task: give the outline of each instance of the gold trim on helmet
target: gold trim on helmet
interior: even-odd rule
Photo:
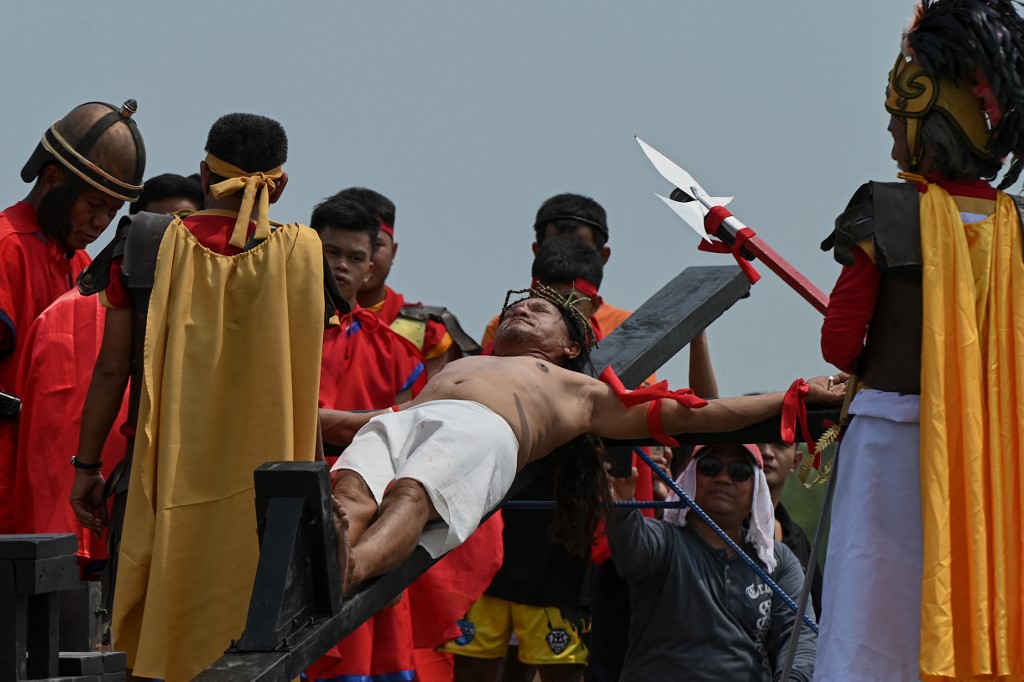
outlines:
[[[990,128],[981,99],[973,92],[973,83],[959,82],[944,78],[934,79],[919,62],[912,58],[908,58],[900,53],[890,73],[885,106],[890,114],[905,120],[907,127],[907,143],[911,170],[916,169],[922,153],[919,131],[921,120],[934,109],[945,116],[981,156],[992,157],[988,147]]]
[[[61,151],[49,143],[44,134],[41,140],[42,147],[57,159],[66,168],[97,189],[115,198],[129,202],[137,200],[139,194],[144,186],[126,183],[111,175],[94,163],[79,153],[62,137],[54,124],[48,130],[63,147],[67,151],[99,176],[133,193],[132,195],[118,193],[100,184],[86,174],[78,170],[75,166],[62,156]]]

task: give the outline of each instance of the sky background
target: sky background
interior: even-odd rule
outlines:
[[[360,2],[177,2],[23,2],[7,5],[5,38],[0,43],[7,114],[0,132],[0,200],[10,205],[28,193],[18,174],[46,126],[81,102],[139,100],[138,123],[147,143],[147,175],[196,172],[211,122],[231,111],[260,113],[281,121],[289,135],[288,188],[271,212],[275,220],[307,222],[316,202],[344,187],[360,184],[380,191],[397,203],[396,238],[400,247],[389,282],[410,299],[448,306],[475,337],[498,309],[508,288],[528,285],[535,210],[552,194],[571,191],[596,198],[608,211],[612,252],[601,293],[616,307],[636,308],[686,266],[728,264],[730,257],[697,252],[697,236],[653,194],[670,192],[633,139],[636,134],[691,172],[710,194],[736,196],[730,210],[828,293],[840,267],[817,247],[856,188],[864,181],[896,179],[883,103],[885,82],[913,4],[904,0],[745,2],[722,0],[647,2]],[[819,351],[820,315],[761,265],[762,281],[708,330],[722,395],[783,388],[795,378],[831,372]],[[687,385],[685,350],[659,373],[676,386]]]

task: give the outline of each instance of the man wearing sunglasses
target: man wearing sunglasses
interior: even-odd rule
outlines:
[[[735,555],[715,531],[686,508],[667,511],[662,520],[646,518],[635,508],[615,507],[608,512],[607,533],[614,561],[630,587],[631,605],[630,640],[621,680],[671,679],[682,676],[689,680],[757,679],[778,674],[784,665],[795,614],[742,559]],[[762,456],[755,444],[699,446],[677,482],[730,538],[761,565],[789,595],[800,593],[804,574],[792,550],[774,539],[774,514]],[[801,634],[791,680],[811,680],[817,639],[814,633],[805,625]],[[611,478],[611,496],[616,501],[632,500],[638,472],[634,469],[629,479]]]

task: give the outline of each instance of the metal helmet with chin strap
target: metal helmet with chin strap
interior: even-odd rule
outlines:
[[[144,142],[132,116],[137,110],[137,101],[129,99],[120,107],[101,102],[90,102],[77,106],[47,129],[21,172],[22,179],[26,182],[36,181],[46,163],[56,162],[72,173],[85,184],[121,201],[131,202],[138,199],[142,189],[146,158]]]

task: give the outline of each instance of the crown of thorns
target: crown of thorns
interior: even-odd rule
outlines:
[[[506,295],[500,318],[503,319],[510,308],[529,298],[542,298],[554,304],[559,308],[567,311],[581,326],[584,334],[587,349],[597,347],[597,342],[592,325],[585,315],[576,307],[577,303],[589,301],[589,297],[576,295],[574,290],[567,296],[563,296],[553,289],[543,284],[538,284],[530,288],[519,290],[509,290]],[[511,302],[510,298],[518,294],[527,294]]]

